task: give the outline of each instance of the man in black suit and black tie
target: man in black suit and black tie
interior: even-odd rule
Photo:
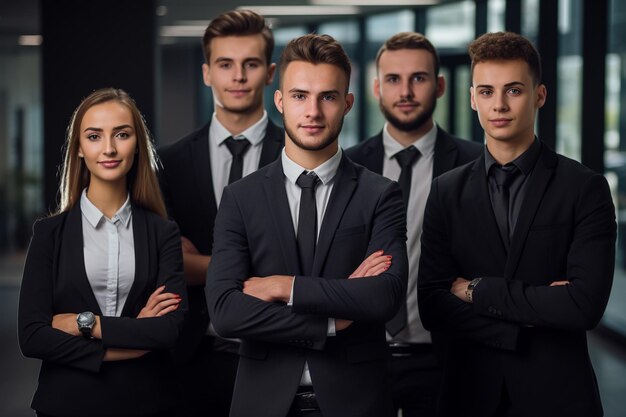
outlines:
[[[470,44],[469,51],[472,62],[471,104],[485,132],[486,147],[481,158],[434,179],[425,213],[418,287],[420,312],[426,328],[445,331],[452,339],[445,358],[444,385],[440,404],[442,416],[566,416],[595,417],[603,414],[597,385],[587,348],[586,331],[596,326],[603,314],[609,295],[613,276],[616,229],[614,208],[606,179],[577,162],[557,154],[534,135],[536,112],[546,101],[546,87],[542,84],[539,54],[528,40],[515,33],[486,33]]]
[[[223,336],[241,338],[240,361],[230,417],[339,416],[380,417],[390,415],[392,408],[385,381],[386,361],[385,322],[395,314],[406,293],[407,268],[405,215],[399,185],[354,163],[343,155],[337,143],[344,116],[352,106],[354,98],[348,91],[351,66],[347,55],[332,37],[325,35],[307,35],[291,41],[284,50],[280,62],[280,88],[275,94],[275,104],[282,114],[286,132],[284,150],[279,160],[226,188],[215,223],[215,245],[207,281],[208,304],[216,330]],[[382,260],[381,268],[359,265],[367,255]]]
[[[390,355],[388,377],[395,409],[401,410],[404,417],[425,417],[434,416],[441,378],[441,371],[433,349],[431,334],[422,327],[417,305],[417,279],[423,214],[432,179],[453,168],[475,159],[483,148],[478,144],[452,136],[433,122],[433,114],[437,100],[445,92],[445,79],[439,72],[439,60],[437,52],[429,40],[419,33],[403,32],[390,37],[379,50],[376,58],[377,70],[373,91],[386,121],[381,132],[345,152],[355,162],[400,183],[407,211],[407,244],[409,263],[409,274],[406,301],[394,318],[387,323],[387,337]]]
[[[276,65],[270,62],[274,45],[273,35],[262,16],[250,11],[239,10],[228,12],[213,19],[205,31],[203,42],[206,61],[202,66],[204,83],[213,90],[215,111],[209,123],[176,142],[159,150],[163,168],[161,183],[169,214],[179,225],[182,237],[185,274],[188,286],[190,309],[185,319],[185,326],[181,340],[175,352],[175,358],[179,361],[180,380],[184,397],[179,409],[181,416],[228,416],[238,359],[237,353],[238,343],[218,338],[209,323],[204,290],[207,269],[211,259],[213,240],[213,224],[224,186],[275,160],[283,146],[284,136],[282,131],[270,121],[263,107],[263,89],[272,82]]]

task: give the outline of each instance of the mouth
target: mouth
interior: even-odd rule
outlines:
[[[320,132],[324,130],[324,126],[320,125],[316,125],[308,124],[306,125],[300,125],[300,129],[301,129],[308,133],[312,135]]]
[[[251,90],[247,89],[228,89],[227,92],[232,95],[236,97],[241,97],[249,94]]]
[[[488,121],[494,126],[497,127],[504,127],[511,123],[512,120],[511,119],[499,118],[497,119],[492,119]]]
[[[413,110],[419,106],[419,104],[418,103],[410,102],[402,102],[396,104],[395,107],[402,111],[408,112]]]
[[[112,169],[118,167],[121,163],[123,161],[119,160],[109,160],[105,161],[101,161],[97,163],[99,164],[105,168],[110,169]]]

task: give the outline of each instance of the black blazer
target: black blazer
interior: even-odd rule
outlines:
[[[505,387],[518,414],[537,417],[554,415],[589,417],[603,415],[596,381],[587,350],[586,331],[596,326],[605,309],[613,278],[616,229],[614,208],[605,178],[574,161],[556,154],[543,143],[541,151],[529,181],[508,254],[501,243],[490,200],[483,156],[434,180],[425,213],[418,287],[420,312],[425,327],[446,331],[456,341],[448,346],[443,394],[441,404],[443,416],[487,416],[493,414]],[[473,292],[474,304],[466,304],[449,292],[455,277],[470,279],[484,277]],[[569,279],[569,286],[549,287],[550,282]]]
[[[462,165],[475,159],[479,156],[483,148],[480,144],[459,138],[449,134],[438,126],[435,145],[433,169],[433,178],[434,178],[458,166]],[[376,135],[345,151],[346,155],[353,161],[364,166],[374,172],[380,174],[383,172],[384,150],[381,131]]]
[[[213,228],[218,206],[213,188],[208,141],[210,122],[206,125],[170,145],[159,148],[158,153],[163,168],[160,174],[160,182],[169,215],[179,226],[181,235],[191,240],[201,254],[211,255],[213,246]],[[184,362],[191,358],[207,328],[209,320],[203,286],[193,287],[188,287],[190,309],[185,319],[185,328],[180,342],[176,349],[176,358]],[[269,120],[263,142],[259,166],[264,166],[276,159],[284,144],[284,132]]]
[[[321,410],[325,417],[344,416],[382,417],[392,410],[385,382],[386,359],[385,322],[395,314],[406,293],[407,266],[404,210],[399,187],[396,183],[356,165],[344,157],[341,162],[319,234],[312,276],[296,276],[292,307],[279,303],[269,303],[242,293],[242,283],[250,276],[266,276],[274,274],[296,275],[300,272],[294,230],[285,189],[285,180],[280,159],[266,167],[225,188],[216,223],[213,258],[209,268],[206,293],[215,328],[221,336],[241,338],[240,360],[230,417],[251,416],[282,417],[286,415],[298,387],[305,360],[308,364]],[[393,256],[393,262],[389,270],[377,277],[350,280],[346,279],[367,255],[380,249]],[[329,317],[355,320],[351,327],[327,338],[327,321]]]
[[[174,408],[176,399],[173,368],[168,350],[174,345],[180,332],[187,301],[182,268],[182,258],[179,232],[174,223],[133,205],[132,224],[134,236],[136,267],[134,281],[120,317],[101,317],[102,340],[72,336],[51,327],[52,315],[60,313],[91,311],[101,316],[101,312],[90,285],[85,271],[81,214],[80,205],[76,204],[70,211],[37,221],[26,259],[19,301],[18,328],[20,347],[24,355],[42,360],[38,385],[31,405],[33,409],[50,415],[69,416],[138,416],[166,412]],[[136,319],[152,292],[161,285],[166,285],[166,291],[180,294],[183,300],[177,310],[159,318]],[[138,359],[112,362],[102,362],[106,348],[122,348],[141,349],[153,351]]]

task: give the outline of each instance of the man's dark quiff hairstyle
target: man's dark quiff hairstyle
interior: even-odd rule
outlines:
[[[496,32],[483,34],[469,44],[468,51],[471,61],[471,71],[472,75],[476,65],[481,62],[503,60],[521,60],[527,63],[532,75],[535,85],[539,85],[542,79],[541,68],[541,59],[539,53],[530,41],[521,35],[511,32]]]
[[[289,63],[296,61],[301,61],[313,64],[328,64],[333,65],[341,69],[346,76],[347,83],[346,88],[346,94],[349,86],[351,71],[351,66],[349,58],[341,45],[332,37],[328,35],[309,34],[294,39],[289,42],[283,50],[279,63],[279,73],[282,87],[282,81],[285,70]]]
[[[387,51],[395,51],[407,49],[414,50],[425,50],[432,55],[435,68],[435,75],[439,76],[440,64],[439,56],[435,48],[432,44],[423,34],[416,32],[400,32],[387,39],[378,51],[376,57],[376,68],[378,69],[380,59],[383,53]]]
[[[215,38],[230,36],[245,36],[261,34],[265,42],[265,51],[266,65],[270,65],[274,46],[274,38],[271,30],[262,16],[250,10],[235,10],[224,13],[212,20],[206,29],[202,40],[206,63],[210,65],[211,48],[210,50],[211,41]]]

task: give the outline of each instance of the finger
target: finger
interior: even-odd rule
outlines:
[[[177,305],[179,304],[181,300],[179,299],[169,299],[161,302],[157,304],[154,310],[155,313],[163,309],[173,305]]]
[[[374,259],[381,256],[383,253],[382,249],[374,252],[370,255],[364,260],[363,260],[357,268],[349,277],[350,278],[358,277],[362,277],[364,273],[364,272],[368,266],[368,263]]]
[[[380,264],[372,268],[371,268],[367,271],[365,276],[369,276],[374,277],[379,275],[383,273],[389,269],[390,265],[391,264],[383,263],[385,264]]]
[[[161,294],[165,289],[165,285],[161,285],[163,286],[158,287],[150,296],[145,306],[151,310],[158,301],[157,299],[160,293]]]
[[[156,317],[159,317],[164,315],[170,312],[174,311],[178,309],[179,304],[175,304],[175,305],[170,306],[161,310],[157,313],[156,312]]]

